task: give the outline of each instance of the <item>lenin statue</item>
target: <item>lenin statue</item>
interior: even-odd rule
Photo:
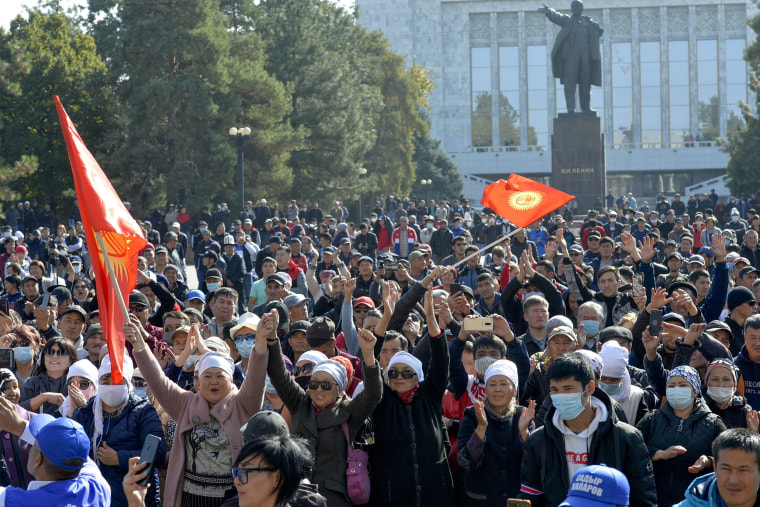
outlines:
[[[560,13],[550,8],[545,4],[538,10],[546,15],[549,20],[562,27],[555,41],[551,56],[552,70],[554,78],[559,78],[564,87],[564,91],[568,113],[575,113],[575,96],[576,84],[578,88],[580,107],[583,112],[594,112],[590,107],[590,85],[601,86],[601,60],[599,39],[603,32],[599,24],[587,16],[582,16],[583,4],[581,0],[573,0],[571,4],[572,16]]]

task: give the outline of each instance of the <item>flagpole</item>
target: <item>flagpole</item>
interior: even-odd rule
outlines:
[[[129,322],[129,314],[121,293],[108,253],[101,234],[99,231],[94,231],[99,244],[100,250],[103,255],[109,277],[116,290],[115,291],[125,322]]]
[[[485,246],[479,250],[470,254],[452,266],[452,268],[456,268],[466,262],[470,259],[478,255],[484,251],[512,237],[518,230],[523,229],[518,227],[504,236],[501,236],[496,240],[488,245]]]

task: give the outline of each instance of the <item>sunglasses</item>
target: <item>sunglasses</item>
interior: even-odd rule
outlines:
[[[247,333],[249,334],[240,335],[236,335],[235,337],[235,341],[236,343],[241,342],[244,340],[255,340],[256,335],[254,334],[256,333]]]
[[[369,307],[363,306],[359,306],[354,308],[354,312],[357,313],[367,313],[370,309]]]
[[[312,371],[315,365],[315,363],[307,363],[301,366],[295,366],[292,371],[292,372],[294,376],[298,376],[302,374],[311,374]]]
[[[31,341],[27,339],[17,341],[11,344],[11,348],[22,347],[27,347],[32,345]]]
[[[58,357],[63,357],[68,355],[68,353],[64,350],[56,348],[57,349],[49,349],[45,352],[47,356]]]
[[[142,388],[147,387],[147,382],[143,379],[137,378],[133,378],[132,381],[133,387]]]
[[[308,389],[315,391],[320,388],[324,391],[328,391],[332,390],[332,386],[338,384],[333,382],[327,381],[321,381],[311,380],[308,384]]]
[[[745,302],[752,307],[753,307],[757,306],[757,302],[753,300]]]
[[[235,479],[239,480],[241,484],[247,484],[248,480],[248,473],[267,472],[273,472],[278,470],[274,467],[252,467],[248,468],[244,467],[238,467],[236,468],[232,468],[231,471],[234,481]]]
[[[421,319],[419,315],[415,314],[410,314],[408,317],[408,319],[413,321],[415,322],[419,322]]]
[[[404,379],[410,379],[414,378],[417,374],[412,370],[404,370],[400,371],[398,370],[392,369],[388,371],[388,379],[395,379],[400,376]]]
[[[91,382],[87,380],[78,381],[74,380],[69,380],[67,384],[69,387],[74,386],[78,387],[81,390],[85,390],[89,388],[91,384]]]

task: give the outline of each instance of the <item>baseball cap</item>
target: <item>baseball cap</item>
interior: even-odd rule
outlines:
[[[581,468],[574,475],[565,501],[561,503],[559,507],[603,507],[623,505],[629,505],[630,487],[626,478],[621,471],[603,465],[593,465]]]
[[[150,304],[148,298],[141,291],[133,290],[129,296],[129,305],[138,305],[144,308],[150,308]]]
[[[58,467],[68,470],[80,470],[87,461],[90,449],[90,441],[83,427],[77,422],[72,419],[65,417],[57,419],[48,414],[40,414],[29,421],[29,430],[36,440],[41,451],[49,461]],[[71,459],[81,460],[82,464],[78,466],[67,465],[65,462]],[[61,445],[61,442],[66,442],[66,445]]]
[[[76,256],[71,256],[70,259],[69,258],[71,264],[82,264],[82,260],[80,256],[78,256],[74,255]]]
[[[277,283],[280,285],[284,286],[286,282],[280,273],[275,273],[273,274],[268,276],[266,280],[266,283],[273,282]]]
[[[292,323],[287,334],[285,338],[290,338],[294,332],[300,331],[306,333],[310,325],[310,322],[306,320],[300,320]]]
[[[202,291],[198,290],[193,290],[189,292],[187,296],[186,301],[191,301],[197,299],[201,300],[204,304],[206,303],[206,299],[204,294]]]
[[[703,257],[700,255],[692,255],[688,260],[689,264],[693,263],[697,263],[703,266],[705,266],[705,262]]]
[[[421,257],[424,257],[425,254],[422,252],[418,250],[416,251],[414,251],[409,254],[408,259],[409,261],[414,260]]]
[[[87,314],[85,310],[81,306],[77,305],[70,305],[61,313],[61,317],[69,313],[76,313],[81,316],[86,323],[87,320]],[[147,296],[146,299],[147,301]]]
[[[621,326],[610,326],[603,329],[599,334],[599,342],[604,343],[612,339],[620,339],[624,340],[629,343],[633,343],[633,337],[631,331]]]
[[[742,278],[749,273],[758,272],[758,270],[752,266],[747,266],[743,268],[742,268],[739,273],[740,278]]]
[[[283,302],[288,309],[292,308],[302,303],[308,299],[300,294],[292,294],[284,298]]]
[[[372,258],[368,256],[362,256],[358,261],[358,263],[360,263],[364,261],[367,261],[371,263],[372,264],[374,264],[374,262]]]
[[[675,252],[673,252],[667,256],[667,260],[669,260],[673,258],[675,258],[680,261],[684,260],[683,259],[680,254],[681,253]]]
[[[260,411],[253,415],[240,429],[243,434],[243,440],[247,443],[259,438],[263,438],[273,436],[280,436],[287,437],[290,433],[287,423],[281,415],[275,412],[269,411]]]
[[[370,307],[371,308],[375,308],[375,304],[374,302],[370,297],[366,296],[363,296],[358,298],[353,302],[353,306],[354,308],[360,305],[365,305]]]
[[[317,340],[328,341],[335,340],[334,332],[335,330],[335,326],[332,320],[327,317],[319,317],[312,322],[307,331],[307,340]]]

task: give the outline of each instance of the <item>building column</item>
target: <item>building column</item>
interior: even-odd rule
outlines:
[[[699,111],[698,96],[697,50],[696,23],[696,6],[690,5],[688,9],[688,22],[689,30],[688,34],[689,42],[689,112],[690,110],[689,136],[695,136],[699,131],[699,122],[698,111]]]
[[[728,112],[727,95],[727,68],[725,14],[725,6],[719,3],[718,8],[718,59],[719,101],[719,136],[723,138],[727,138],[727,116]]]
[[[641,124],[642,120],[641,115],[641,79],[639,35],[639,29],[638,8],[632,8],[631,14],[632,32],[631,50],[632,70],[632,118],[633,142],[636,148],[641,148],[642,137],[641,134]]]
[[[660,88],[661,96],[661,116],[662,148],[670,147],[670,115],[669,86],[664,85],[669,83],[669,58],[668,35],[668,25],[667,8],[661,5],[660,10],[660,72],[662,84]]]
[[[527,80],[527,39],[525,23],[525,11],[518,11],[518,39],[519,71],[519,79],[520,83],[519,98],[520,132],[520,148],[523,150],[527,149],[528,143],[528,103]]]
[[[499,121],[500,99],[500,87],[498,43],[498,38],[497,13],[493,11],[490,15],[490,36],[491,78],[492,112],[492,148],[499,148],[502,144]]]

